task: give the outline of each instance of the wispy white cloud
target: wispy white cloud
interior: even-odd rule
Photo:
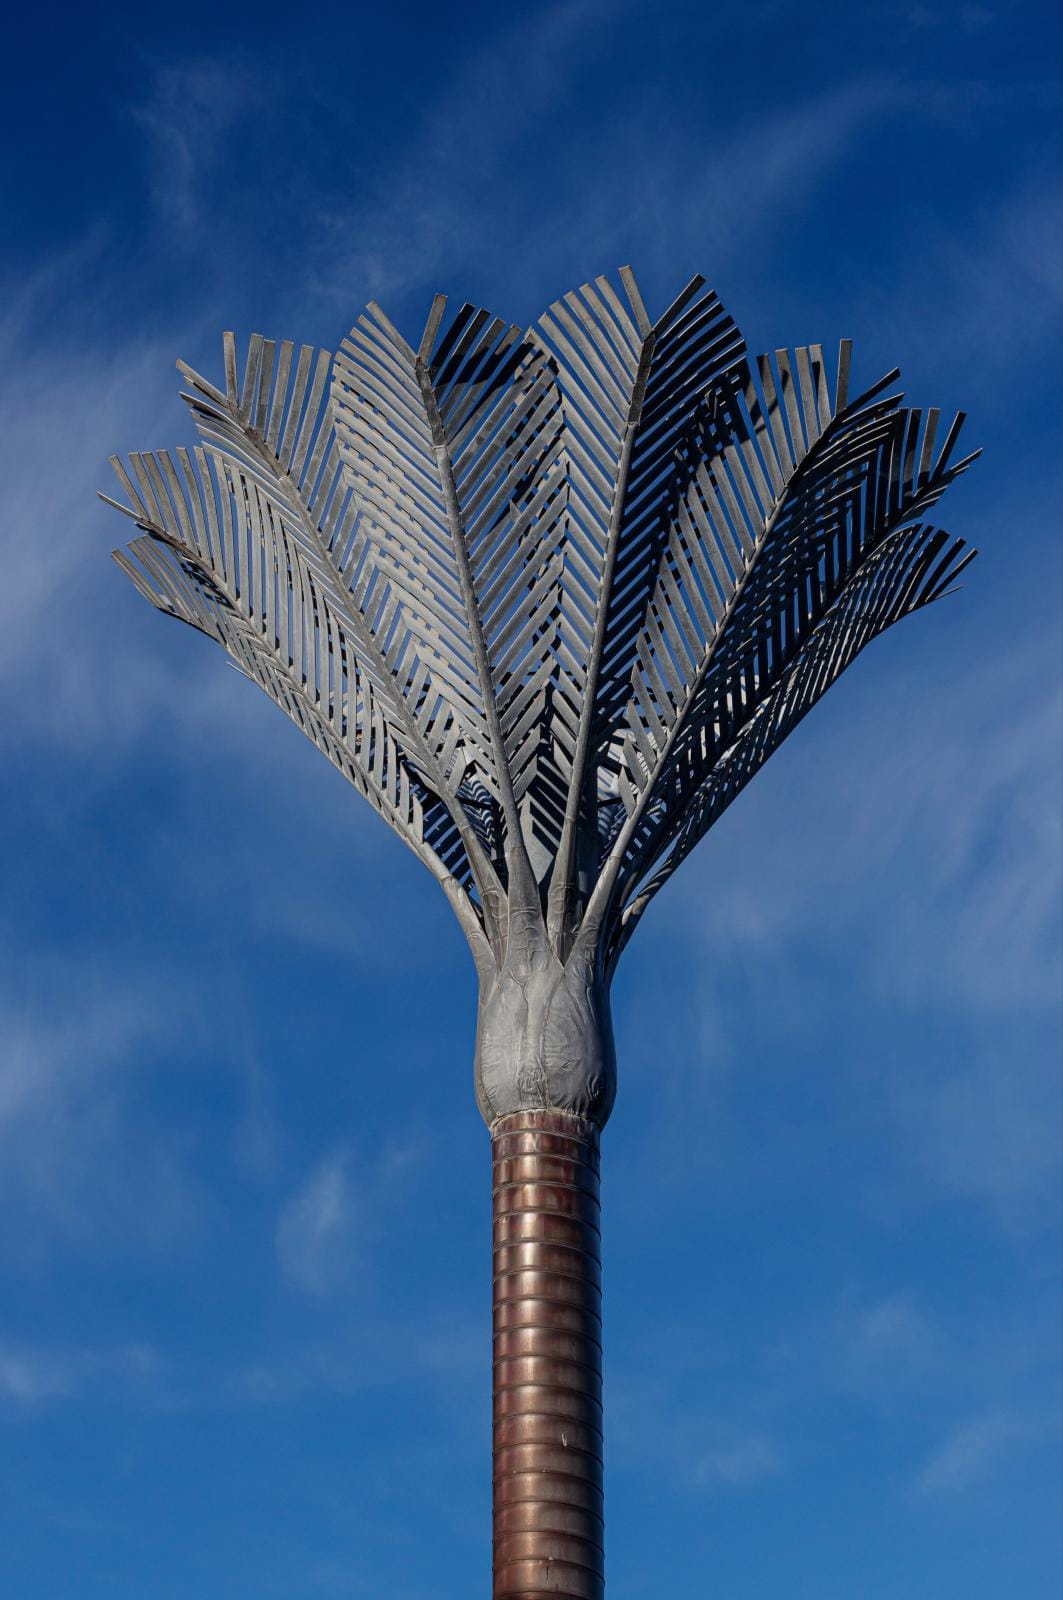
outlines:
[[[698,1485],[703,1487],[722,1486],[731,1489],[749,1489],[783,1471],[783,1461],[777,1445],[770,1439],[755,1434],[723,1448],[716,1448],[705,1453],[698,1464],[695,1475]]]
[[[711,1305],[693,1284],[686,1318],[678,1304],[662,1327],[649,1322],[644,1342],[629,1346],[610,1372],[610,1453],[620,1470],[646,1470],[648,1460],[680,1488],[745,1488],[791,1471],[821,1472],[825,1447],[843,1461],[852,1451],[853,1426],[871,1425],[881,1440],[883,1466],[899,1495],[911,1487],[912,1451],[930,1426],[946,1434],[920,1471],[920,1492],[930,1496],[986,1480],[1058,1429],[1060,1415],[1055,1370],[1044,1370],[1044,1329],[1017,1327],[1011,1315],[957,1308],[947,1292],[941,1295],[942,1309],[931,1310],[913,1290],[901,1287],[864,1297],[844,1292],[829,1300],[809,1296],[809,1287],[758,1306],[752,1320],[740,1317],[741,1292],[727,1295],[728,1315],[717,1316],[718,1283],[712,1283]],[[882,1268],[871,1250],[863,1270],[872,1284]],[[977,1408],[947,1434],[947,1419]],[[749,1280],[740,1270],[735,1281],[748,1288]]]
[[[180,1002],[140,975],[96,973],[84,966],[76,968],[49,951],[46,983],[25,982],[19,991],[5,983],[0,994],[0,1202],[20,1226],[2,1231],[3,1255],[21,1261],[37,1260],[58,1244],[88,1252],[170,1247],[196,1227],[205,1201],[199,1183],[187,1167],[169,1130],[145,1121],[138,1108],[137,1080],[160,1052],[180,1010]],[[183,1017],[184,1038],[194,1037],[194,1017]]]
[[[77,1399],[105,1400],[117,1391],[135,1390],[142,1393],[154,1393],[162,1369],[156,1350],[146,1345],[129,1345],[112,1349],[54,1348],[0,1340],[0,1401],[24,1407]]]
[[[985,4],[957,4],[945,9],[917,3],[898,6],[894,0],[885,5],[877,4],[871,8],[881,16],[883,25],[893,28],[900,26],[915,34],[945,31],[978,34],[994,26],[1003,19],[1000,8]]]
[[[1012,1410],[1002,1409],[989,1411],[969,1419],[956,1428],[930,1457],[918,1477],[915,1487],[921,1496],[934,1499],[960,1494],[986,1483],[1002,1472],[1028,1447],[1055,1429],[1052,1417],[1035,1416]]]
[[[1057,1056],[1050,1039],[1003,1050],[997,1037],[981,1048],[973,1040],[932,1074],[905,1069],[901,1062],[884,1097],[901,1159],[899,1204],[902,1208],[920,1193],[949,1191],[983,1204],[1008,1231],[1042,1233],[1053,1225],[1052,1200],[1058,1188],[1060,1157]]]
[[[855,289],[850,313],[857,328],[867,328],[883,349],[896,349],[909,378],[914,363],[932,364],[936,382],[948,384],[972,414],[989,419],[996,430],[1015,421],[1002,412],[1001,395],[1014,392],[1020,373],[1031,394],[1054,400],[1053,377],[1060,345],[1060,312],[1063,305],[1063,213],[1054,172],[1017,174],[1013,189],[993,192],[961,218],[929,216],[919,222],[919,250],[906,250],[880,274],[868,274]],[[973,88],[959,110],[941,108],[950,118],[975,115],[978,96]],[[926,330],[923,339],[912,349],[912,322]],[[1015,516],[1015,500],[1012,496],[1008,515]]]
[[[312,1392],[353,1395],[369,1384],[375,1387],[393,1385],[407,1391],[412,1384],[429,1382],[438,1402],[462,1412],[463,1426],[490,1405],[483,1381],[488,1349],[482,1322],[463,1305],[424,1304],[414,1319],[397,1317],[394,1308],[385,1305],[365,1242],[355,1253],[357,1296],[347,1307],[330,1301],[326,1321],[315,1325],[309,1337],[272,1352],[269,1357],[200,1377],[196,1392],[201,1404],[232,1405],[283,1405]],[[347,1266],[329,1280],[332,1287],[351,1280]],[[318,1289],[297,1282],[295,1286],[315,1299],[324,1298]]]
[[[350,1287],[354,1279],[363,1302],[372,1266],[371,1252],[383,1218],[391,1214],[416,1181],[417,1174],[431,1170],[434,1143],[428,1135],[413,1130],[407,1137],[387,1139],[371,1156],[360,1155],[346,1142],[327,1150],[301,1178],[282,1206],[274,1234],[279,1268],[289,1284],[313,1296],[325,1296]]]
[[[579,139],[551,155],[548,202],[515,205],[513,175],[541,157],[543,108],[569,91],[593,45],[601,7],[559,7],[547,16],[514,22],[449,88],[445,99],[384,164],[377,183],[378,198],[352,212],[337,200],[322,200],[317,222],[332,244],[323,251],[316,288],[349,306],[353,283],[394,303],[411,287],[434,282],[438,261],[460,262],[479,275],[496,261],[499,239],[521,238],[521,251],[506,262],[506,291],[518,316],[523,298],[569,287],[557,274],[611,271],[639,240],[639,267],[678,289],[674,274],[701,268],[719,274],[780,233],[809,197],[847,158],[858,135],[904,103],[898,87],[877,78],[820,93],[773,111],[751,107],[747,119],[730,120],[701,150],[680,142],[655,113],[646,125],[635,93],[624,118],[581,130]],[[498,70],[498,61],[520,59],[519,79]],[[485,104],[484,85],[500,86]]]
[[[145,138],[152,203],[156,212],[171,223],[177,233],[192,241],[203,223],[203,189],[220,168],[224,168],[223,147],[234,126],[260,103],[265,87],[239,60],[202,57],[157,67],[150,80],[150,89],[143,101],[132,108],[132,121]]]
[[[907,1294],[895,1294],[882,1299],[866,1309],[858,1318],[849,1355],[849,1362],[853,1373],[858,1379],[880,1385],[884,1377],[891,1378],[898,1373],[921,1372],[934,1361],[938,1338],[937,1332]]]
[[[533,180],[543,155],[542,130],[551,107],[562,107],[576,77],[598,50],[600,28],[615,25],[622,8],[594,0],[564,0],[528,13],[506,12],[499,25],[470,46],[420,116],[413,116],[405,139],[378,160],[368,185],[360,169],[350,175],[361,196],[354,206],[342,191],[317,196],[316,221],[321,249],[316,253],[315,289],[349,311],[352,292],[360,299],[385,293],[392,304],[412,287],[432,282],[443,258],[474,264],[478,256],[492,255],[500,240],[523,228],[529,252],[537,239],[555,240],[564,229],[561,216],[533,217],[527,210],[526,180]],[[527,262],[518,257],[510,261],[511,275],[521,278]],[[556,162],[550,165],[555,201],[561,175]],[[590,185],[580,184],[584,200],[590,199]]]
[[[71,1377],[68,1361],[31,1349],[15,1349],[0,1345],[0,1397],[22,1404],[31,1404],[66,1394],[69,1389]]]
[[[238,1169],[247,1176],[261,1182],[268,1181],[275,1173],[281,1139],[275,1110],[272,1081],[256,1056],[252,1053],[241,1063],[236,1063],[243,1090],[243,1101],[240,1116],[234,1132],[234,1150]]]
[[[780,106],[750,105],[747,115],[721,130],[703,152],[669,147],[632,152],[627,169],[633,196],[670,264],[674,257],[676,220],[688,230],[694,222],[701,250],[709,259],[698,258],[702,270],[725,275],[763,246],[778,242],[788,223],[850,158],[862,135],[899,107],[903,99],[900,87],[886,78],[871,76],[819,91]],[[626,215],[619,194],[611,197],[614,218]]]
[[[350,1174],[350,1153],[345,1147],[327,1153],[301,1183],[282,1209],[276,1230],[276,1250],[283,1274],[296,1287],[315,1296],[328,1295],[346,1283],[357,1266],[361,1252],[360,1215]]]
[[[43,266],[21,286],[23,314],[16,324],[7,318],[0,336],[0,360],[20,377],[0,395],[0,419],[9,465],[0,488],[0,543],[6,579],[0,597],[0,705],[5,739],[13,744],[35,739],[68,756],[137,738],[159,705],[183,703],[174,683],[174,657],[138,646],[135,629],[114,626],[125,581],[109,558],[112,547],[135,535],[135,530],[97,502],[96,490],[113,491],[107,456],[125,448],[152,447],[179,420],[181,409],[168,376],[184,330],[171,329],[174,344],[133,332],[106,342],[90,331],[52,348],[56,335],[39,327],[57,300],[80,295],[85,325],[92,329],[96,309],[82,287],[102,270],[99,249],[88,241],[60,262]],[[201,713],[210,715],[209,678],[183,698],[200,700],[199,687],[208,692]]]
[[[150,337],[133,330],[104,341],[91,331],[53,351],[50,338],[34,331],[57,299],[83,293],[83,284],[102,268],[96,246],[88,245],[30,275],[20,289],[23,316],[0,323],[0,361],[21,376],[0,395],[0,428],[6,441],[8,468],[0,485],[0,551],[6,579],[0,594],[0,737],[9,751],[34,750],[77,769],[82,785],[92,776],[105,784],[130,748],[189,742],[201,750],[225,749],[234,763],[252,764],[262,741],[254,718],[240,715],[249,687],[219,652],[148,608],[110,558],[111,550],[137,536],[136,526],[97,500],[97,490],[122,498],[107,461],[111,454],[187,441],[194,430],[178,396],[174,356],[197,345],[201,332],[180,320]],[[210,303],[201,312],[215,337]],[[87,296],[85,322],[92,327],[94,308]]]

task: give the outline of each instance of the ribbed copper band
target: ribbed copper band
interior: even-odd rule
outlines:
[[[597,1126],[581,1118],[556,1112],[523,1112],[502,1119],[493,1127],[494,1312],[494,1600],[604,1600],[602,1457],[599,1153]]]

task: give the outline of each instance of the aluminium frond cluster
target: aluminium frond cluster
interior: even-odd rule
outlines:
[[[336,357],[253,336],[241,375],[233,336],[225,335],[223,389],[182,366],[201,445],[114,462],[142,536],[116,558],[158,608],[208,633],[301,727],[446,887],[482,973],[521,961],[516,942],[606,978],[652,897],[781,741],[874,636],[946,591],[972,553],[922,519],[973,457],[951,461],[962,417],[939,436],[938,412],[907,409],[890,389],[896,372],[850,399],[848,341],[830,368],[817,345],[752,359],[718,298],[696,277],[654,323],[628,269],[564,296],[529,332],[466,304],[443,332],[446,299],[437,297],[416,350],[374,304],[358,320]]]

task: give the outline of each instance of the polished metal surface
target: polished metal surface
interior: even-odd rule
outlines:
[[[493,1131],[494,1464],[494,1600],[523,1600],[546,1595],[576,1600],[601,1600],[604,1590],[602,1454],[600,1210],[598,1129],[592,1121],[562,1113],[525,1111],[500,1119]]]

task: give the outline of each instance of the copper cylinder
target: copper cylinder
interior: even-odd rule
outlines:
[[[494,1308],[494,1600],[604,1600],[602,1452],[599,1143],[597,1126],[581,1117],[538,1110],[506,1116],[493,1126]]]

